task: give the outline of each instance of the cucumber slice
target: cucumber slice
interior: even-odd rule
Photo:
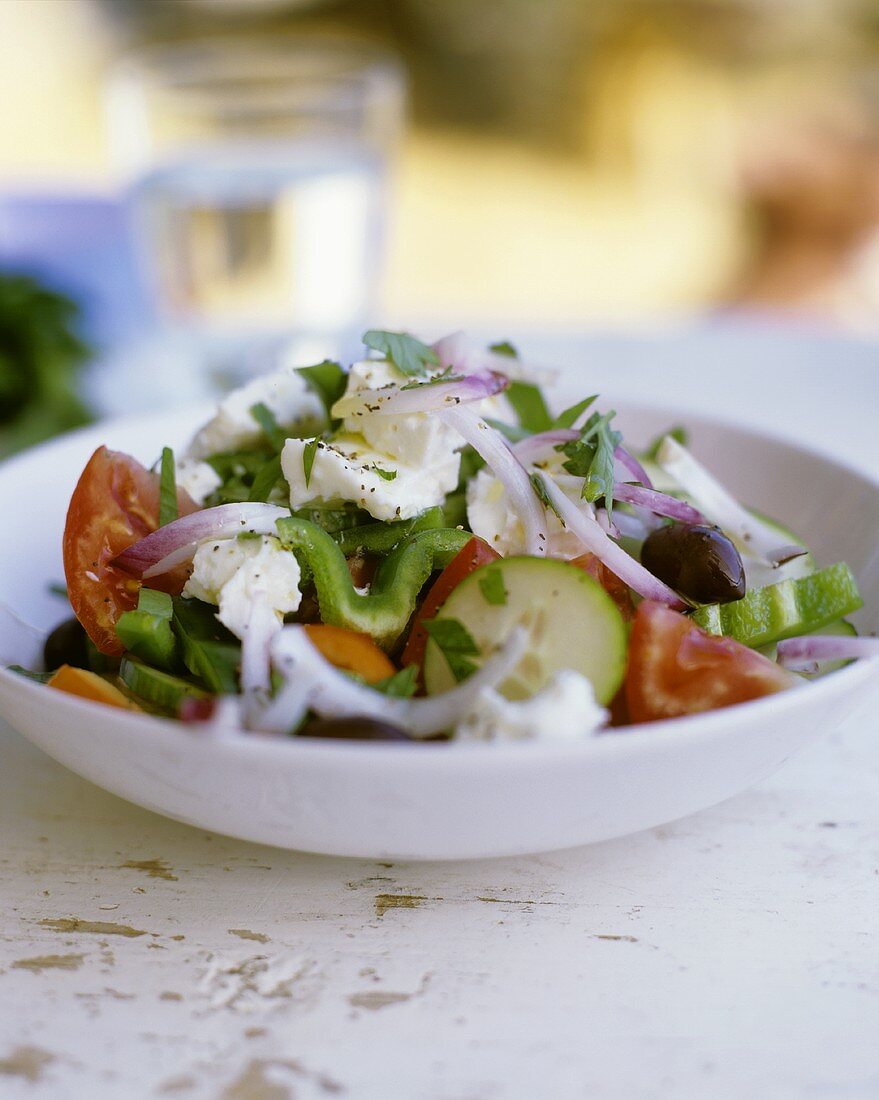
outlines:
[[[456,587],[436,616],[436,620],[458,620],[477,644],[472,663],[479,666],[516,627],[523,624],[530,633],[529,651],[500,689],[508,699],[527,699],[544,687],[556,673],[566,668],[580,672],[591,681],[598,703],[605,705],[614,697],[622,681],[626,663],[627,631],[618,609],[599,583],[585,572],[563,561],[530,557],[511,557],[484,565],[469,575]],[[428,694],[436,694],[454,687],[455,680],[445,656],[435,640],[428,641],[424,667],[424,679]]]
[[[134,657],[124,656],[119,671],[120,678],[131,693],[161,709],[177,713],[184,698],[208,698],[208,693],[183,679],[150,667]]]
[[[819,630],[810,633],[826,636],[840,636],[857,637],[857,631],[853,625],[846,620],[840,619]],[[817,671],[799,673],[808,679],[817,679],[828,673],[835,671],[851,663],[850,659],[820,662]],[[777,644],[770,644],[759,647],[759,652],[772,661],[777,660]]]
[[[862,602],[853,573],[845,563],[838,563],[830,567],[806,576],[751,590],[740,600],[723,605],[713,604],[696,609],[692,614],[693,621],[711,634],[730,636],[751,647],[759,647],[790,637],[815,632],[862,607]]]

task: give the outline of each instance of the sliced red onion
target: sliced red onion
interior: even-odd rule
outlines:
[[[640,512],[635,515],[629,514],[619,509],[614,509],[613,516],[613,522],[619,533],[617,537],[625,537],[639,541],[644,540],[653,527],[653,523],[646,523],[642,520]],[[651,513],[649,517],[652,522],[654,518]]]
[[[700,510],[710,521],[720,527],[736,544],[743,553],[771,562],[771,556],[779,551],[779,534],[747,511],[709,471],[685,448],[669,435],[661,443],[656,460],[664,471],[675,480],[688,495],[698,503]]]
[[[653,484],[648,474],[642,465],[628,450],[621,446],[619,446],[615,449],[614,456],[621,466],[628,471],[631,476],[632,480],[639,482],[647,489],[653,489]]]
[[[508,384],[507,377],[497,372],[481,371],[458,379],[444,382],[425,382],[407,386],[389,385],[376,390],[359,390],[340,399],[334,406],[334,416],[355,418],[372,415],[402,415],[416,413],[434,412],[467,403],[481,401],[504,390]]]
[[[546,554],[547,539],[545,510],[536,495],[528,474],[523,465],[513,453],[503,436],[491,427],[471,409],[458,407],[445,410],[438,415],[464,438],[484,460],[507,491],[512,509],[523,525],[525,536],[525,549],[528,554],[542,556]]]
[[[230,538],[243,533],[272,534],[276,532],[276,521],[290,514],[289,509],[263,503],[234,503],[194,512],[158,529],[132,545],[115,558],[111,564],[138,578],[145,579],[162,574],[192,558],[199,542],[209,538]]]
[[[642,597],[659,602],[680,610],[687,606],[677,594],[626,553],[623,549],[603,532],[597,522],[570,500],[550,477],[540,473],[549,500],[568,530],[580,540],[586,549],[594,554],[619,578]]]
[[[777,644],[777,662],[787,668],[807,667],[819,661],[836,660],[851,660],[863,658],[879,657],[879,638],[870,637],[814,635],[786,639]]]
[[[516,628],[498,651],[470,677],[449,691],[433,697],[410,699],[389,697],[356,681],[327,662],[310,641],[303,627],[287,626],[279,633],[272,645],[272,661],[285,677],[285,685],[254,722],[259,731],[282,734],[287,732],[301,721],[308,709],[325,718],[369,717],[399,725],[416,738],[425,737],[454,728],[458,721],[471,710],[480,692],[501,683],[514,669],[525,653],[528,642],[527,632],[521,627]]]
[[[619,539],[620,535],[620,531],[615,522],[610,520],[605,509],[602,508],[595,511],[595,519],[598,524],[605,533],[615,539]]]
[[[515,455],[524,466],[533,464],[546,454],[554,451],[556,447],[578,439],[580,433],[571,429],[555,429],[529,436],[515,443],[512,448]]]
[[[707,524],[705,517],[695,508],[689,504],[661,492],[624,482],[616,482],[613,495],[616,500],[644,508],[657,515],[668,517],[687,524]]]
[[[456,372],[470,374],[482,371],[497,371],[509,377],[519,377],[522,372],[521,363],[516,359],[477,345],[468,339],[464,332],[459,331],[444,337],[434,343],[431,348],[436,354],[443,369],[450,369]]]

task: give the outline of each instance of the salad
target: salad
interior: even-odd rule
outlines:
[[[49,686],[108,704],[262,735],[404,740],[581,739],[606,729],[699,713],[792,689],[879,646],[876,639],[858,637],[846,618],[862,605],[855,580],[846,563],[818,564],[795,533],[744,506],[689,452],[685,433],[675,428],[640,453],[629,446],[595,395],[552,412],[539,381],[507,343],[477,349],[457,334],[429,346],[408,334],[371,330],[363,337],[369,356],[346,369],[334,362],[281,370],[230,392],[180,455],[166,447],[153,469],[102,446],[90,457],[69,503],[63,545],[67,592],[75,617],[49,635],[44,654]]]

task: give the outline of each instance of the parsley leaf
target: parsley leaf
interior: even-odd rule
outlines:
[[[319,444],[319,438],[314,438],[306,442],[303,451],[303,468],[306,488],[309,487],[312,470],[315,457]]]
[[[318,364],[308,367],[298,368],[296,373],[300,374],[312,390],[322,401],[326,409],[327,417],[330,417],[332,407],[341,397],[345,390],[347,382],[347,375],[339,363],[331,360],[325,360]]]
[[[368,330],[362,337],[365,346],[383,355],[404,374],[414,377],[426,377],[431,370],[441,366],[438,357],[432,349],[414,337],[406,333],[398,333],[381,330]]]
[[[160,477],[159,496],[159,515],[158,522],[160,527],[172,522],[179,517],[176,483],[176,469],[173,451],[166,446],[162,451]]]
[[[461,374],[455,374],[450,366],[441,372],[441,373],[427,379],[420,379],[406,384],[400,387],[403,390],[410,390],[425,386],[435,385],[440,383],[453,382],[462,380],[465,376]]]
[[[281,455],[277,454],[265,462],[258,470],[253,480],[247,499],[252,502],[266,502],[274,488],[279,482],[284,481],[281,464]]]
[[[371,684],[372,688],[388,696],[400,698],[409,698],[414,695],[417,687],[418,665],[408,665],[386,678]]]
[[[476,670],[477,666],[470,658],[479,655],[479,648],[463,624],[455,619],[444,618],[424,621],[423,625],[431,640],[439,647],[456,682],[464,680]]]
[[[272,446],[278,451],[283,449],[285,442],[285,435],[271,410],[263,402],[258,402],[251,407],[249,411],[262,429]]]
[[[622,438],[621,433],[611,428],[610,423],[616,413],[612,411],[603,415],[595,413],[587,420],[578,439],[558,448],[566,457],[563,467],[572,475],[585,478],[581,497],[592,504],[603,496],[609,519],[612,513],[614,476],[614,453]]]
[[[563,527],[566,526],[565,522],[555,505],[549,496],[542,478],[539,474],[533,473],[530,476],[530,480],[535,493],[545,508],[549,509],[556,515]]]
[[[513,443],[518,442],[533,434],[524,428],[488,417],[483,417],[489,426],[500,432],[508,440]]]
[[[489,568],[484,571],[478,582],[481,591],[487,603],[497,606],[502,606],[506,605],[508,593],[505,587],[501,570],[497,568]]]
[[[531,433],[537,433],[549,430],[552,426],[552,420],[542,393],[539,387],[532,383],[514,380],[509,385],[505,391],[505,395],[514,409],[522,428]]]
[[[395,480],[397,476],[397,470],[387,470],[380,468],[377,464],[373,463],[371,469],[384,480],[389,481]]]
[[[673,427],[657,436],[647,449],[645,453],[646,457],[655,460],[663,441],[667,436],[671,436],[676,442],[685,447],[689,446],[689,433],[685,427],[677,425]]]
[[[574,405],[566,409],[557,416],[553,424],[553,428],[566,429],[570,429],[583,413],[594,403],[598,396],[596,393],[586,398]]]
[[[518,352],[514,345],[508,341],[501,341],[490,345],[488,350],[497,354],[511,358],[518,359],[519,357]]]

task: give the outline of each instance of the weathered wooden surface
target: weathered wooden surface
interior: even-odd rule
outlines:
[[[170,1096],[260,1100],[326,1096],[460,1098],[627,1096],[876,1096],[879,1092],[879,943],[879,728],[863,722],[812,748],[759,788],[697,817],[625,840],[532,858],[453,865],[392,865],[295,855],[205,834],[139,810],[64,771],[9,731],[0,740],[2,940],[0,944],[0,1096],[33,1098]]]

